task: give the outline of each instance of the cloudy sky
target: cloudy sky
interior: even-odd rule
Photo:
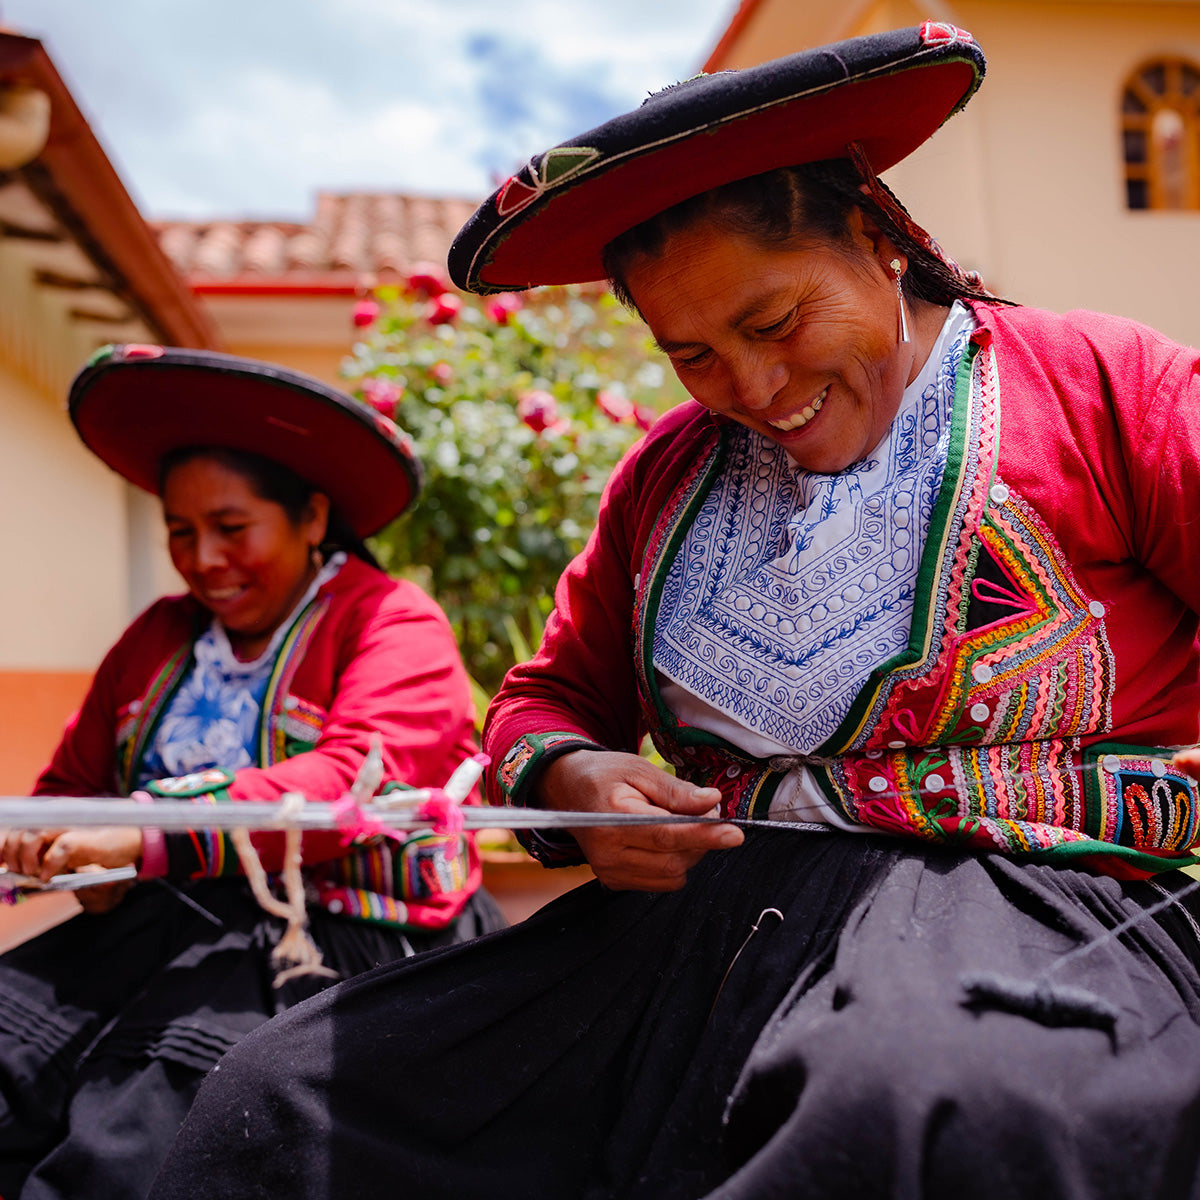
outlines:
[[[479,198],[533,153],[637,104],[648,91],[696,73],[738,7],[734,0],[318,0],[0,0],[0,23],[41,38],[145,215],[156,217],[223,216],[308,218],[316,190],[393,189]]]

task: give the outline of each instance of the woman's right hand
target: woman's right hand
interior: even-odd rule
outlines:
[[[644,813],[665,810],[675,814],[710,817],[719,815],[720,791],[682,781],[638,756],[619,752],[578,750],[554,760],[541,774],[535,787],[540,805],[549,809],[600,812]],[[666,824],[571,829],[598,880],[613,890],[673,891],[684,887],[687,871],[710,850],[733,848],[744,841],[741,830],[729,824]]]

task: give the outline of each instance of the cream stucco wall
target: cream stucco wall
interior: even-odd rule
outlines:
[[[33,286],[19,254],[8,242],[0,242],[0,513],[0,562],[5,563],[4,586],[0,588],[0,671],[91,671],[134,612],[162,591],[179,589],[165,554],[165,540],[144,517],[148,497],[139,501],[132,489],[85,450],[75,434],[64,407],[69,380],[95,346],[95,334],[66,320],[62,298]]]
[[[1058,310],[1086,307],[1137,318],[1184,342],[1200,345],[1200,295],[1191,278],[1200,257],[1200,212],[1131,212],[1125,209],[1119,107],[1125,79],[1148,58],[1169,53],[1200,61],[1200,4],[1189,0],[947,0],[794,4],[791,0],[762,0],[725,65],[742,65],[828,40],[918,23],[926,17],[948,20],[972,32],[988,57],[989,71],[976,98],[933,139],[886,176],[917,219],[963,264],[981,269],[992,287],[1017,300]]]
[[[270,296],[205,294],[202,301],[216,323],[228,352],[275,363],[312,375],[336,387],[346,387],[340,373],[341,361],[350,353],[355,339],[351,317],[355,301],[353,295],[313,296],[301,293],[295,296]]]
[[[0,418],[4,433],[0,445],[0,556],[10,580],[0,595],[0,669],[74,670],[92,668],[128,618],[128,556],[124,484],[84,450],[70,427],[63,410],[0,369]]]

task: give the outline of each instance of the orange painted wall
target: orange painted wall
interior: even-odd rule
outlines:
[[[56,672],[0,671],[0,795],[26,795],[58,743],[65,722],[81,703],[91,679],[91,672]]]

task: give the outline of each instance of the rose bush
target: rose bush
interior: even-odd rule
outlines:
[[[474,679],[492,692],[514,659],[513,629],[533,640],[552,604],[553,589],[565,564],[582,548],[595,521],[601,491],[618,459],[661,410],[685,398],[642,326],[606,292],[573,288],[542,289],[531,302],[510,294],[479,299],[450,292],[436,268],[420,268],[405,288],[379,289],[375,319],[361,325],[363,307],[356,307],[354,323],[359,339],[343,370],[361,401],[396,419],[413,437],[426,469],[426,484],[416,508],[371,542],[385,569],[420,579],[446,608]]]

